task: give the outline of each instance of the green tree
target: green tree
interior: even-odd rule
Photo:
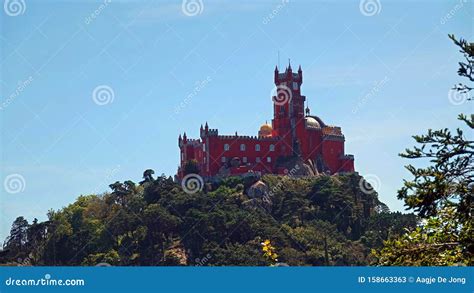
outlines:
[[[12,225],[12,227],[10,231],[10,235],[7,239],[4,245],[4,250],[9,250],[11,255],[16,256],[16,255],[25,254],[28,244],[28,236],[29,222],[23,217],[21,216],[16,218]]]
[[[152,182],[154,181],[153,174],[155,174],[154,170],[150,169],[146,169],[148,170],[145,170],[143,174],[143,178],[144,180],[140,182],[141,184],[147,182]]]
[[[467,79],[471,82],[474,82],[474,43],[470,43],[464,39],[458,39],[452,34],[448,36],[454,43],[455,45],[459,47],[460,51],[465,59],[465,62],[459,62],[458,75]],[[473,89],[473,87],[460,83],[456,85],[455,84],[454,89],[458,91],[462,94],[465,94],[469,92]]]
[[[413,137],[419,145],[400,154],[403,158],[428,160],[429,164],[425,167],[405,166],[414,178],[404,181],[404,186],[398,191],[398,198],[404,201],[408,209],[413,209],[420,217],[425,219],[421,226],[397,239],[387,242],[384,248],[379,252],[374,252],[379,264],[386,265],[451,265],[459,263],[472,266],[474,253],[473,232],[474,166],[474,141],[466,136],[462,129],[458,128],[453,134],[448,128],[434,131],[430,129],[426,135],[417,135]],[[459,75],[474,82],[473,71],[474,44],[470,44],[464,40],[456,40],[451,34],[450,37],[463,53],[468,63],[460,63]],[[464,122],[471,135],[474,127],[474,119],[473,115],[469,118],[462,114],[457,118]],[[459,84],[455,89],[463,93],[468,92],[473,88]]]

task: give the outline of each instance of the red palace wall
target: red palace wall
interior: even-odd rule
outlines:
[[[239,158],[241,161],[241,167],[245,167],[257,171],[262,171],[265,173],[270,173],[274,168],[274,164],[276,159],[279,155],[277,144],[278,140],[273,138],[267,139],[258,139],[257,137],[231,136],[207,136],[202,137],[203,144],[208,143],[209,161],[209,168],[205,165],[203,171],[211,176],[216,174],[223,165],[234,158]],[[270,152],[270,146],[274,145],[274,150]],[[243,145],[244,150],[240,149]]]

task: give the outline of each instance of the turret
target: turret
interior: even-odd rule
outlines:
[[[290,60],[289,59],[289,64],[287,70],[287,75],[289,78],[291,82],[293,76],[292,71]]]
[[[301,66],[300,64],[298,71],[298,75],[300,79],[301,85],[303,81],[303,76]]]
[[[278,68],[279,67],[275,66],[274,77],[274,83],[276,84],[278,81],[278,77],[279,73]]]
[[[184,132],[183,137],[183,143],[186,144],[187,142],[187,137],[186,132]]]

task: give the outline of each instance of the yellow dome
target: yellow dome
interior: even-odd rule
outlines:
[[[272,126],[266,123],[260,127],[259,134],[259,136],[267,137],[268,136],[272,136],[272,132],[273,132]]]
[[[260,127],[260,131],[272,131],[272,126],[268,124],[264,124]]]

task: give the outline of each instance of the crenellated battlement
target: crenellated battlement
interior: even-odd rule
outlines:
[[[350,154],[345,154],[341,156],[341,159],[346,160],[354,160],[354,155]]]
[[[211,136],[218,136],[218,129],[209,129],[208,131],[208,135]]]
[[[334,126],[327,126],[323,128],[322,129],[322,134],[325,135],[338,136],[342,136],[342,131],[340,127]]]
[[[206,128],[202,128],[202,126],[200,130],[200,135],[201,137],[212,136],[218,136],[218,129],[209,129],[206,122]]]
[[[344,142],[345,141],[345,137],[342,135],[324,135],[322,138],[323,142],[324,140],[335,141],[340,141]]]
[[[219,139],[228,140],[237,140],[242,139],[258,141],[277,141],[280,139],[277,137],[263,137],[253,136],[235,135],[219,135],[218,137]]]

